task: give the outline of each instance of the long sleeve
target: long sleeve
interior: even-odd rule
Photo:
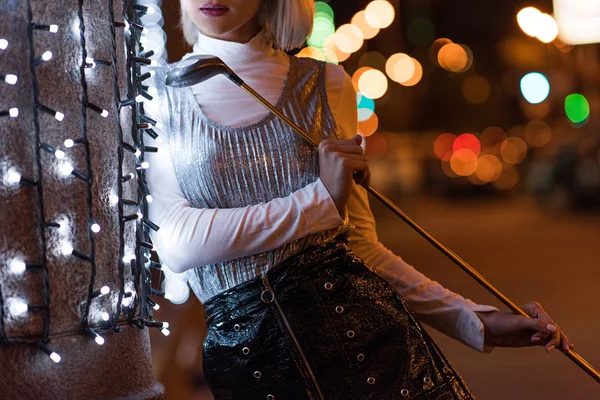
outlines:
[[[370,209],[367,191],[362,187],[354,185],[351,197],[347,205],[348,214],[351,223],[355,228],[350,238],[350,246],[356,254],[392,285],[405,297],[421,320],[445,334],[479,351],[490,352],[493,348],[484,345],[483,324],[474,311],[494,311],[498,308],[485,305],[479,305],[445,288],[439,283],[428,278],[385,247],[378,239],[374,218]],[[329,95],[330,102],[339,104],[333,109],[344,137],[351,137],[357,133],[356,95],[350,79],[341,68],[331,66],[331,74],[345,75],[345,79],[337,78],[337,82],[343,81],[336,96]]]
[[[150,165],[146,172],[146,179],[153,201],[149,207],[149,218],[160,227],[159,232],[151,232],[151,237],[161,259],[173,271],[180,272],[196,267],[230,260],[274,249],[295,239],[340,226],[343,222],[328,191],[319,179],[286,197],[247,207],[226,209],[201,209],[192,207],[185,197],[178,182],[173,165],[165,127],[169,126],[167,110],[169,102],[168,94],[163,87],[157,85],[158,93],[155,99],[144,103],[145,114],[160,123],[155,129],[162,140],[157,141],[150,138],[145,145],[158,147],[158,153],[147,153],[147,160]],[[157,79],[165,76],[157,73]]]

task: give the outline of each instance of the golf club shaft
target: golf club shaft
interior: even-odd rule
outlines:
[[[431,235],[427,231],[414,221],[401,209],[394,203],[380,192],[371,186],[368,186],[367,191],[376,198],[446,256],[484,287],[510,309],[514,312],[528,318],[532,318],[526,312],[497,289],[476,270],[454,252],[445,246]],[[316,148],[320,145],[315,139],[311,137],[301,128],[245,83],[239,85],[270,111],[283,121],[310,144]],[[570,349],[564,353],[568,357],[599,383],[600,383],[600,373],[593,368],[589,363],[575,352]]]

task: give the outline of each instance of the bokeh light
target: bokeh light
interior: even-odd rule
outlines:
[[[433,23],[428,19],[424,17],[420,17],[415,19],[408,24],[407,31],[407,37],[409,42],[414,45],[419,47],[428,45],[428,44],[433,42],[435,37],[435,29]]]
[[[485,103],[488,99],[491,93],[491,87],[487,79],[481,76],[477,75],[473,75],[466,78],[462,86],[462,91],[467,101],[473,104],[481,104]]]
[[[519,180],[519,174],[516,168],[511,167],[504,170],[499,178],[492,183],[497,189],[502,190],[509,190],[516,186]]]
[[[395,10],[392,4],[385,0],[375,0],[371,1],[365,9],[365,20],[371,27],[381,29],[387,28],[393,21],[395,17]]]
[[[559,31],[558,25],[555,19],[551,15],[543,13],[538,19],[537,34],[536,35],[539,40],[545,43],[549,43],[556,39],[558,35]]]
[[[528,147],[524,140],[518,137],[509,137],[503,141],[500,148],[502,159],[507,163],[513,165],[519,164],[521,162],[526,158],[527,152]]]
[[[533,7],[526,7],[519,11],[517,15],[517,21],[522,30],[528,35],[534,37],[537,35],[538,29],[538,21],[542,14],[537,8]]]
[[[353,73],[352,78],[353,86],[354,84],[355,91],[359,92],[359,85],[358,87],[360,76],[361,78],[362,74],[373,69],[374,68],[368,67],[363,67],[359,68]]]
[[[334,14],[333,10],[327,3],[319,1],[318,1],[315,4],[316,17],[322,16],[329,19],[333,22],[334,18]]]
[[[412,78],[415,73],[415,65],[410,56],[406,54],[402,53],[396,53],[389,57],[385,65],[385,70],[388,76],[394,81],[399,83],[407,81]]]
[[[492,126],[485,129],[481,134],[480,138],[480,142],[484,151],[488,153],[499,154],[500,152],[500,147],[502,143],[506,138],[506,132],[501,128],[496,126]]]
[[[365,11],[361,10],[355,14],[351,21],[351,23],[359,28],[362,31],[364,40],[370,39],[374,37],[378,34],[380,30],[379,28],[375,28],[368,24],[365,17]]]
[[[587,120],[590,114],[590,108],[589,104],[587,100],[583,95],[574,93],[576,94],[571,94],[566,97],[564,105],[567,116],[571,122],[575,124],[579,124]]]
[[[357,92],[358,121],[365,121],[369,119],[373,114],[375,110],[375,102],[371,99]]]
[[[311,58],[322,61],[326,61],[326,58],[322,50],[318,48],[309,46],[304,48],[299,52],[296,55],[296,57],[301,58]]]
[[[540,103],[545,100],[548,96],[550,91],[550,85],[547,78],[543,74],[536,72],[526,74],[521,80],[520,83],[521,91],[525,99],[530,103],[535,104]]]
[[[367,66],[381,71],[385,71],[386,61],[385,57],[381,53],[377,51],[369,51],[362,54],[358,61],[358,66],[363,67]]]
[[[441,67],[448,71],[453,72],[462,72],[466,70],[469,63],[469,55],[466,49],[462,46],[458,44],[452,43],[448,43],[443,46],[440,50],[438,54],[438,62]]]
[[[457,175],[462,176],[468,176],[472,174],[476,171],[478,163],[478,159],[476,154],[471,150],[467,148],[460,148],[452,154],[450,161],[450,165],[452,169]]]
[[[338,28],[335,34],[335,43],[338,48],[343,52],[348,53],[353,53],[360,49],[364,42],[364,37],[362,31],[356,26],[352,24],[345,24]]]
[[[412,58],[411,59],[412,63],[413,61],[414,67],[414,73],[412,77],[408,80],[407,81],[399,82],[401,85],[409,87],[409,86],[413,86],[420,82],[422,78],[423,74],[423,70],[422,66],[416,59]]]
[[[546,145],[550,142],[552,136],[552,132],[551,128],[548,124],[543,121],[539,120],[535,120],[528,123],[525,128],[525,137],[528,144],[533,147],[542,147]]]
[[[386,76],[381,71],[374,69],[370,69],[361,75],[358,81],[358,86],[359,90],[363,95],[368,97],[372,99],[377,99],[382,97],[386,92],[388,88],[388,82]]]
[[[377,116],[374,112],[369,119],[365,121],[359,121],[358,126],[358,132],[361,136],[366,137],[370,136],[375,133],[379,125],[379,121]]]
[[[455,152],[462,149],[468,149],[476,155],[476,156],[480,154],[481,150],[481,144],[478,138],[472,134],[466,133],[458,136],[453,144],[453,149]]]
[[[444,133],[437,138],[434,143],[434,153],[440,160],[445,161],[450,161],[451,157],[453,153],[453,145],[456,139],[456,135],[449,133]]]
[[[500,177],[503,171],[503,166],[501,161],[495,156],[490,154],[486,154],[479,158],[475,172],[475,174],[479,180],[486,183],[495,181]]]
[[[324,17],[318,16],[314,19],[313,29],[307,41],[310,46],[317,47],[321,47],[327,38],[335,33],[335,27],[333,23],[330,19]]]
[[[351,53],[347,53],[340,50],[335,43],[335,33],[326,39],[323,44],[322,50],[326,57],[330,62],[338,63],[342,62],[346,60],[350,57]]]
[[[433,64],[439,65],[438,58],[438,56],[439,52],[444,45],[452,43],[451,39],[445,38],[437,38],[431,45],[429,51],[429,55],[430,59]]]

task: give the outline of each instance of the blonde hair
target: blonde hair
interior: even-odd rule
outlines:
[[[268,40],[272,41],[277,49],[288,51],[303,46],[307,38],[312,31],[315,11],[314,0],[263,0],[258,12],[259,23],[265,31]],[[199,29],[190,18],[182,7],[181,10],[181,17],[179,26],[183,33],[187,43],[192,46],[196,43],[199,33]]]

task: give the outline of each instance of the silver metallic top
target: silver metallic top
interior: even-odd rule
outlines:
[[[203,113],[194,96],[191,87],[179,89],[159,85],[158,90],[169,92],[164,105],[169,116],[166,128],[174,169],[182,191],[193,208],[232,208],[248,206],[286,196],[319,179],[319,162],[318,151],[314,149],[282,122],[270,114],[257,123],[241,127],[230,127],[214,123]],[[276,107],[318,141],[327,138],[340,138],[340,132],[328,105],[325,82],[325,63],[305,58],[290,57],[290,67],[283,91]],[[296,240],[274,250],[212,265],[199,266],[187,271],[188,282],[200,301],[204,302],[219,293],[262,274],[275,265],[309,247],[327,242],[339,235],[349,235],[351,228],[347,216],[342,226]],[[156,80],[163,83],[167,73],[175,64],[170,64],[165,68],[157,68]],[[231,110],[238,113],[244,110]]]

